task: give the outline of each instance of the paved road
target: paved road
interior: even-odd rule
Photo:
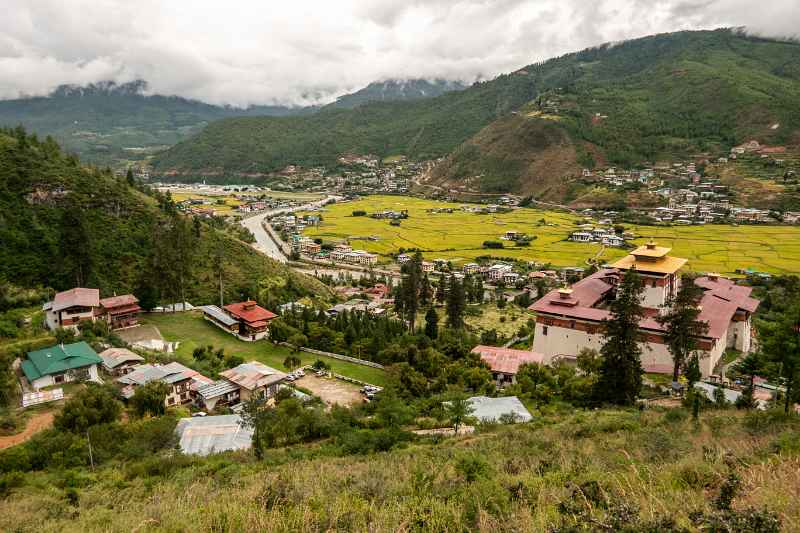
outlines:
[[[324,205],[340,198],[335,196],[329,196],[322,200],[291,208],[277,209],[264,212],[242,220],[241,224],[245,227],[255,236],[256,242],[252,244],[254,248],[274,259],[283,263],[287,263],[287,257],[263,228],[262,223],[267,217],[301,210],[305,210]]]

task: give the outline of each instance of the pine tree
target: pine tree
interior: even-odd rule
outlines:
[[[627,271],[617,291],[617,297],[610,305],[611,318],[604,320],[605,342],[600,352],[603,358],[596,390],[596,396],[599,400],[617,404],[628,405],[634,403],[640,391],[642,382],[641,349],[638,344],[639,324],[644,315],[640,300],[643,289],[643,285],[638,274],[632,269]]]
[[[667,311],[656,318],[658,322],[665,330],[665,340],[673,361],[673,381],[677,382],[681,369],[685,368],[691,357],[697,348],[698,338],[705,334],[708,328],[707,324],[698,320],[700,313],[699,302],[704,292],[702,288],[696,285],[693,276],[683,276],[680,288],[674,298],[670,298],[667,303]]]
[[[436,339],[438,336],[438,322],[439,318],[438,315],[433,307],[430,307],[425,316],[425,335],[431,339]]]
[[[449,283],[449,291],[447,295],[447,323],[450,328],[458,330],[464,328],[463,316],[466,304],[465,297],[464,288],[460,281],[453,276],[450,276]]]
[[[135,184],[135,178],[132,170],[130,167],[127,169],[126,176],[126,180],[128,185],[130,186],[134,186]]]
[[[761,322],[759,326],[759,339],[762,352],[770,362],[775,364],[786,388],[784,403],[784,412],[788,414],[792,402],[796,401],[800,395],[798,389],[800,385],[800,303],[794,303],[785,311],[779,314],[775,320]]]

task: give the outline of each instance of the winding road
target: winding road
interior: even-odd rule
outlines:
[[[266,211],[242,220],[240,223],[254,235],[256,242],[252,244],[253,248],[280,262],[287,263],[287,258],[285,254],[270,236],[263,226],[264,219],[272,216],[320,207],[334,201],[341,199],[341,197],[333,196],[327,196],[325,199],[294,207]]]

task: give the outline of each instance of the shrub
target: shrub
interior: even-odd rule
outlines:
[[[490,470],[489,464],[481,457],[475,454],[472,454],[461,457],[456,463],[455,468],[456,472],[460,474],[466,482],[471,483],[477,480],[485,477],[489,474]]]
[[[83,433],[91,426],[116,421],[120,416],[122,409],[122,405],[116,398],[116,391],[108,386],[100,386],[93,384],[88,384],[86,388],[80,391],[66,402],[62,410],[55,418],[54,426],[61,430]]]

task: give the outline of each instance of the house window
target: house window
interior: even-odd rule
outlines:
[[[569,324],[570,329],[575,329],[575,326],[576,324],[574,320],[571,320]]]
[[[542,334],[545,336],[547,336],[548,332],[548,328],[547,326],[543,326],[542,330]]]
[[[176,402],[175,401],[174,397],[170,397],[168,400],[168,404],[172,405]]]

